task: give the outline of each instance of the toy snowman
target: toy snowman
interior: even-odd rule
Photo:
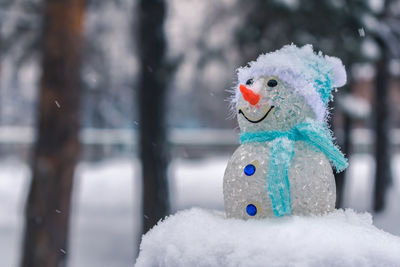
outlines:
[[[312,46],[308,45],[299,48],[294,45],[288,45],[277,51],[261,55],[246,66],[238,69],[238,85],[233,89],[232,105],[237,117],[240,130],[240,145],[228,162],[223,181],[224,203],[227,217],[247,219],[252,218],[278,217],[292,214],[299,215],[322,214],[333,210],[335,206],[336,190],[332,167],[339,171],[344,170],[349,164],[334,142],[326,121],[328,114],[328,102],[332,99],[331,91],[342,86],[346,83],[346,71],[340,59],[314,53]]]

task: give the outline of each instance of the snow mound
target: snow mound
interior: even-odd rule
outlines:
[[[161,266],[299,266],[400,266],[400,238],[378,229],[372,225],[372,216],[367,213],[359,214],[351,210],[337,210],[327,215],[311,217],[301,217],[297,216],[271,219],[245,221],[234,219],[226,219],[224,213],[220,212],[200,209],[195,208],[183,211],[168,217],[143,236],[139,255],[135,267]]]

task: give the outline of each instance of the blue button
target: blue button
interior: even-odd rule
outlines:
[[[247,215],[254,216],[257,214],[257,209],[255,205],[251,204],[249,204],[248,206],[247,204],[246,211],[249,214]]]
[[[256,170],[256,167],[252,164],[248,164],[244,169],[244,173],[248,176],[250,176],[254,174]]]

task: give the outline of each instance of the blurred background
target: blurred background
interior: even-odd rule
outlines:
[[[256,58],[259,54],[281,48],[285,44],[312,44],[315,50],[341,58],[347,68],[348,84],[335,92],[330,121],[338,142],[350,161],[349,170],[336,176],[338,207],[371,212],[376,226],[392,234],[400,235],[400,128],[400,0],[264,0],[243,1],[235,0],[136,0],[0,0],[0,266],[15,266],[132,266],[137,256],[141,235],[166,215],[194,206],[223,210],[222,179],[228,159],[238,145],[238,130],[235,118],[230,117],[227,91],[235,83],[235,69]]]

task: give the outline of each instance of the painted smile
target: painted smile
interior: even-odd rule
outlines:
[[[247,117],[241,109],[239,109],[238,113],[243,115],[244,118],[248,121],[252,123],[258,123],[264,120],[268,115],[274,107],[275,106],[271,106],[269,109],[260,119],[256,120],[252,120]]]

